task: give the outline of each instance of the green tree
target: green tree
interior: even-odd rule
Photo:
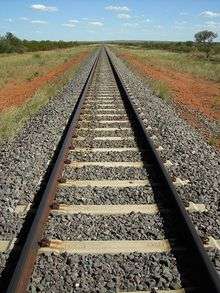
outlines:
[[[213,40],[218,37],[217,33],[211,31],[205,30],[203,31],[201,31],[195,34],[194,36],[196,43],[198,43],[203,49],[206,53],[206,57],[209,58],[211,53]]]
[[[14,53],[12,52],[23,53],[25,50],[25,48],[22,41],[11,33],[9,32],[8,31],[5,35],[0,38],[0,53]]]

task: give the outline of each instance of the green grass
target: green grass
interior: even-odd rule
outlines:
[[[12,82],[20,83],[24,81],[31,80],[35,77],[44,75],[47,72],[54,67],[64,63],[68,61],[72,57],[76,54],[83,50],[88,48],[88,46],[79,46],[71,48],[55,50],[38,52],[33,53],[15,54],[0,54],[0,87],[4,87],[7,83]]]
[[[220,81],[220,62],[216,62],[216,60],[220,60],[220,56],[218,55],[213,56],[210,61],[204,58],[204,57],[197,54],[191,53],[175,53],[163,50],[154,50],[140,49],[132,47],[131,49],[125,49],[121,46],[122,47],[116,47],[118,51],[123,51],[131,53],[136,55],[142,58],[144,62],[163,68],[168,68],[176,70],[176,71],[189,73],[196,77],[199,77],[218,82]]]
[[[154,94],[159,97],[163,100],[165,101],[169,101],[171,99],[172,95],[172,94],[167,84],[162,81],[149,79],[148,82],[153,93]]]
[[[73,78],[73,73],[77,70],[77,66],[67,71],[60,77],[38,90],[32,98],[21,106],[19,107],[14,107],[5,112],[0,113],[0,141],[12,139],[22,128],[28,120],[44,106],[48,103],[49,99],[53,96],[62,88]]]
[[[220,111],[220,96],[216,97],[215,97],[212,107],[214,110],[219,111]]]
[[[219,144],[220,139],[220,135],[215,135],[211,137],[208,141],[209,145],[217,147]]]

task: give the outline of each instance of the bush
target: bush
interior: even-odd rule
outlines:
[[[0,53],[23,53],[26,51],[25,47],[20,39],[19,39],[11,33],[7,32],[6,35],[0,38]]]

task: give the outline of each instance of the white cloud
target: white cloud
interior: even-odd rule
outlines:
[[[28,21],[29,19],[26,17],[20,17],[19,19],[24,21]]]
[[[75,26],[75,24],[71,23],[65,23],[63,24],[61,25],[63,26],[71,28],[74,28]]]
[[[175,24],[178,26],[183,26],[188,23],[187,22],[187,21],[175,21]]]
[[[68,22],[73,23],[79,23],[79,20],[71,19],[69,20],[68,21]]]
[[[10,22],[10,23],[14,21],[10,18],[6,19],[5,20],[5,21]]]
[[[37,20],[32,20],[31,23],[36,24],[47,24],[47,21]]]
[[[211,18],[216,17],[220,17],[220,12],[205,11],[203,11],[200,15],[204,17],[208,17]]]
[[[128,14],[119,14],[116,16],[120,19],[129,19],[132,17]]]
[[[111,6],[106,6],[105,8],[106,10],[115,11],[123,11],[127,12],[131,10],[126,6],[115,6],[109,5]]]
[[[188,15],[188,13],[183,11],[183,12],[178,13],[182,16],[184,16]]]
[[[94,26],[99,26],[99,27],[103,26],[103,23],[98,21],[92,21],[88,23]]]
[[[200,24],[196,24],[192,27],[194,27],[194,29],[199,30],[219,30],[220,28],[220,22],[208,21],[204,22],[206,23]]]
[[[58,11],[58,8],[54,6],[46,6],[42,4],[33,4],[32,6],[31,4],[31,8],[34,10],[46,12],[51,12]]]
[[[125,27],[135,27],[139,26],[139,23],[135,22],[137,23],[123,23],[122,25]]]
[[[220,23],[219,23],[212,21],[206,21],[205,23],[205,27],[212,29],[218,29],[216,28],[220,27]]]
[[[146,22],[150,22],[150,19],[146,19]]]

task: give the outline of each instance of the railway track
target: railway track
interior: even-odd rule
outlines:
[[[57,158],[36,211],[33,222],[10,280],[7,292],[79,292],[220,292],[219,278],[206,253],[203,244],[212,248],[214,239],[205,239],[202,244],[189,217],[188,212],[202,212],[201,205],[191,204],[185,208],[175,191],[175,185],[182,184],[180,180],[173,183],[165,169],[165,164],[160,159],[129,96],[123,83],[106,50],[103,48],[98,55],[67,126]],[[25,210],[22,205],[19,210]]]

